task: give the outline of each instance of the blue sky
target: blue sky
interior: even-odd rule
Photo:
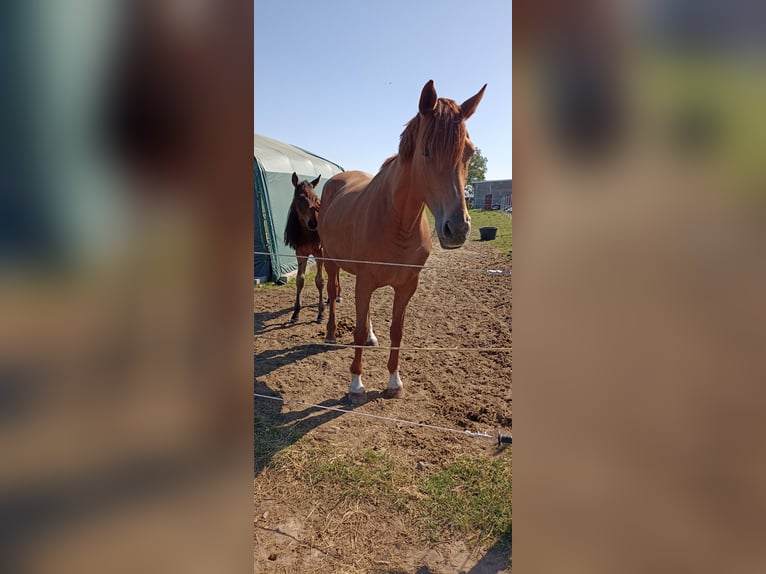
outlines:
[[[488,160],[487,180],[512,178],[511,0],[325,0],[257,0],[254,12],[254,132],[301,147],[340,164],[347,170],[357,169],[375,174],[384,160],[397,152],[399,138],[405,123],[417,113],[420,92],[426,81],[433,78],[438,95],[461,103],[487,83],[486,93],[474,116],[467,121],[470,137]]]

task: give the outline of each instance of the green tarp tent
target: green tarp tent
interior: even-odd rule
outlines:
[[[344,171],[339,165],[297,147],[255,134],[254,139],[254,193],[255,201],[254,228],[254,279],[259,282],[270,281],[283,284],[297,268],[296,257],[280,255],[294,252],[283,244],[283,234],[294,190],[291,180],[292,173],[296,172],[300,179],[312,180],[321,175],[320,183],[316,192],[320,195],[326,181],[335,174]]]

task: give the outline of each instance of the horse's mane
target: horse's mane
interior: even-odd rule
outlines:
[[[429,149],[434,159],[443,165],[454,166],[458,164],[462,157],[464,151],[466,135],[466,128],[460,113],[460,108],[454,101],[446,98],[438,98],[435,110],[427,115],[418,114],[408,122],[400,137],[399,155],[405,161],[411,161],[417,144],[416,138],[422,122],[425,122],[423,135],[425,147]]]
[[[382,165],[381,164],[380,170],[382,170],[391,164],[398,157],[397,155],[393,155],[385,160]]]
[[[295,208],[294,203],[291,203],[284,233],[284,241],[285,245],[290,247],[295,250],[308,244],[315,244],[319,243],[318,232],[310,230],[303,225],[299,217]]]

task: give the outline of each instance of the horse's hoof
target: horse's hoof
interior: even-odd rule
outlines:
[[[342,303],[342,297],[338,296],[337,298],[336,296],[336,303]]]
[[[298,320],[299,317],[297,315],[293,315],[290,320],[290,323],[295,324]]]
[[[380,344],[379,343],[377,338],[370,338],[366,341],[365,346],[372,347],[376,347]]]
[[[349,400],[352,405],[359,405],[364,404],[367,400],[367,394],[365,390],[360,392],[349,392],[348,395]]]
[[[332,344],[337,344],[337,340],[335,338],[329,339],[330,338],[325,338],[324,341],[325,343]]]
[[[404,388],[386,388],[382,394],[383,398],[388,399],[400,399],[404,398]]]
[[[316,323],[320,324],[323,323],[324,319],[322,315],[321,315],[317,317],[316,322]]]

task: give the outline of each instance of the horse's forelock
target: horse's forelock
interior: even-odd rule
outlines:
[[[411,160],[415,150],[419,130],[423,128],[423,140],[425,145],[431,152],[438,162],[451,167],[458,165],[463,155],[467,133],[464,122],[460,113],[460,107],[452,100],[445,98],[440,98],[433,113],[425,115],[419,114],[409,121],[400,137],[399,155],[406,161]]]
[[[295,187],[294,194],[294,198],[304,195],[310,200],[316,198],[318,199],[314,190],[313,186],[307,181],[302,181]]]

